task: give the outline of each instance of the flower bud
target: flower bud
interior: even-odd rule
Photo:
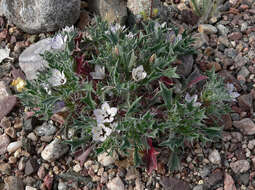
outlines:
[[[155,61],[156,55],[155,53],[150,57],[149,62],[149,63],[153,63]]]

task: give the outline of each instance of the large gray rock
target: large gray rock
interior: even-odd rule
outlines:
[[[124,23],[127,16],[127,12],[126,3],[124,0],[88,0],[88,5],[90,9],[98,14],[105,20],[111,23],[116,22],[120,23]]]
[[[42,40],[41,40],[36,43],[31,45],[23,51],[19,57],[19,65],[21,69],[22,69],[26,76],[27,80],[32,80],[36,78],[36,75],[38,71],[42,70],[48,65],[47,61],[43,60],[42,56],[39,55],[42,54],[46,51],[49,51],[51,48],[51,44],[52,40],[51,38],[47,38]]]
[[[68,25],[69,26],[74,24],[78,20],[80,13],[80,0],[2,0],[2,7],[4,14],[8,19],[10,21],[18,27],[26,32],[31,33],[37,33],[53,31],[58,30],[58,29]]]

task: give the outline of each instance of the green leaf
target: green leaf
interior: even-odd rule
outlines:
[[[159,82],[161,91],[161,94],[165,103],[168,108],[170,108],[172,106],[173,102],[173,94],[172,89],[168,89],[162,82]]]
[[[168,166],[171,172],[172,171],[179,170],[180,168],[180,161],[178,155],[178,153],[174,151],[175,152],[171,152],[171,154],[168,164]]]
[[[138,97],[131,105],[128,109],[127,113],[125,114],[128,115],[134,112],[137,105],[138,104],[142,97]]]
[[[137,166],[141,164],[142,162],[142,161],[138,152],[139,151],[137,146],[135,144],[134,157],[134,162],[135,166]]]
[[[136,58],[135,54],[133,50],[132,52],[128,66],[128,69],[131,70],[133,66],[134,67],[135,66],[137,57]]]

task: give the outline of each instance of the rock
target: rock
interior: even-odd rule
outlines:
[[[230,163],[230,166],[233,171],[237,174],[243,173],[248,171],[250,169],[250,165],[248,161],[246,160],[238,160],[238,161]]]
[[[69,148],[67,144],[63,144],[60,139],[56,138],[56,139],[51,142],[51,143],[47,145],[41,153],[42,158],[45,160],[50,162],[58,159],[66,153],[68,152]]]
[[[0,164],[0,173],[6,175],[10,175],[11,173],[11,167],[9,163],[4,163]]]
[[[225,175],[224,182],[224,190],[236,190],[235,183],[233,179],[230,175],[226,173]]]
[[[245,135],[254,135],[255,133],[255,125],[253,121],[249,118],[245,118],[239,121],[234,121],[233,123],[234,127],[235,127],[241,130],[241,132]]]
[[[181,61],[181,65],[180,63],[177,67],[176,73],[184,77],[186,77],[191,73],[194,61],[194,59],[192,55],[184,55],[186,56],[182,56],[178,59]]]
[[[208,24],[200,24],[198,27],[198,31],[201,33],[209,34],[213,34],[217,33],[217,28],[212,25]]]
[[[124,23],[126,19],[127,15],[127,13],[126,2],[123,0],[88,0],[88,4],[89,8],[90,9],[100,15],[102,18],[110,23],[116,22],[125,24]]]
[[[12,138],[16,138],[16,132],[14,128],[13,127],[9,127],[5,129],[5,134],[6,134]]]
[[[5,129],[11,127],[11,123],[9,119],[10,118],[5,117],[1,120],[0,124],[0,128],[1,127]]]
[[[220,34],[224,36],[225,36],[229,33],[229,29],[225,26],[221,24],[217,24],[217,28]]]
[[[45,122],[45,123],[42,124],[44,125],[36,127],[34,131],[37,136],[48,136],[52,135],[56,132],[56,128],[53,124],[49,122]]]
[[[5,16],[14,24],[19,28],[28,33],[39,33],[46,32],[55,31],[66,26],[70,26],[74,24],[78,20],[80,12],[80,0],[18,0],[20,1],[12,0],[2,0],[2,4]]]
[[[196,49],[198,49],[205,45],[208,45],[209,39],[207,35],[203,33],[197,33],[191,36],[194,38],[194,42],[193,47]]]
[[[243,173],[245,174],[241,174],[239,177],[240,182],[245,185],[247,186],[249,183],[250,178],[250,174],[248,173]]]
[[[222,115],[223,124],[224,126],[224,130],[227,130],[232,128],[232,119],[230,115],[231,114],[226,114]]]
[[[6,85],[4,81],[0,81],[0,101],[6,97],[11,95],[11,92],[7,85]]]
[[[116,152],[114,152],[113,151],[112,156],[106,152],[99,154],[97,158],[98,162],[104,166],[108,166],[114,163],[118,158],[118,156]]]
[[[68,190],[68,186],[62,181],[61,180],[58,184],[58,190]]]
[[[203,178],[207,177],[209,175],[210,171],[211,170],[207,167],[205,167],[199,171],[200,176]]]
[[[241,39],[242,37],[242,33],[240,32],[234,32],[230,34],[229,34],[228,38],[231,40],[235,40],[236,41]]]
[[[6,153],[8,145],[9,145],[10,141],[9,137],[5,134],[4,134],[0,136],[0,155],[4,155],[2,154]]]
[[[1,100],[0,101],[0,120],[2,120],[14,107],[16,105],[17,99],[15,96],[8,96],[6,97]]]
[[[193,187],[193,190],[204,190],[204,186],[202,185],[195,185],[197,186]]]
[[[216,169],[208,178],[207,183],[211,186],[218,184],[222,179],[223,181],[223,173],[220,169]]]
[[[9,176],[9,177],[5,179],[5,189],[8,190],[24,190],[24,185],[22,180],[18,177],[13,176]]]
[[[248,77],[250,73],[248,69],[244,66],[242,66],[240,71],[238,72],[238,76],[240,76],[240,75],[244,78]]]
[[[210,159],[211,163],[215,164],[219,164],[217,165],[221,164],[221,157],[219,151],[218,153],[218,149],[217,151],[216,149],[212,151],[209,156],[209,161]]]
[[[154,4],[150,4],[153,2],[149,0],[128,0],[127,3],[127,7],[130,11],[131,13],[137,17],[141,16],[141,13],[146,14],[148,16],[150,15],[151,7],[152,9],[156,9],[160,12],[157,14],[160,14],[161,4],[160,0],[154,0],[153,3]]]
[[[237,50],[236,50],[233,48],[228,48],[224,50],[224,54],[230,58],[232,58],[232,59],[236,58],[237,54]]]
[[[228,82],[233,84],[237,90],[238,91],[240,91],[242,88],[239,82],[230,72],[226,70],[223,70],[219,72],[219,75],[223,78],[225,83],[226,83]]]
[[[241,25],[241,32],[245,32],[246,31],[248,27],[248,23],[247,22],[243,22]]]
[[[77,164],[73,167],[73,171],[77,173],[81,171],[82,169],[80,165],[81,164]]]
[[[32,158],[30,159],[26,162],[25,169],[25,175],[27,175],[27,176],[32,174],[36,172],[38,170],[38,166],[39,166],[36,159]]]
[[[52,39],[51,38],[47,38],[42,40],[41,40],[31,45],[23,51],[19,57],[19,65],[25,74],[27,79],[30,80],[31,80],[35,79],[38,71],[42,71],[44,68],[48,66],[48,65],[47,61],[43,60],[42,56],[39,55],[42,54],[46,51],[49,51],[51,48],[51,43]]]
[[[25,190],[37,190],[37,189],[30,186],[26,186]]]
[[[18,164],[18,168],[21,172],[22,171],[25,169],[26,163],[26,158],[24,157],[22,157],[19,162]]]
[[[11,143],[10,143],[7,148],[7,151],[10,153],[14,152],[18,149],[21,148],[22,144],[22,142],[20,141],[16,141]]]
[[[251,93],[247,94],[245,94],[238,97],[237,100],[238,98],[238,103],[240,107],[241,107],[243,111],[251,111],[253,108],[253,98]]]
[[[45,166],[43,165],[42,164],[38,170],[37,174],[40,179],[43,179],[45,177],[46,173]]]
[[[35,142],[38,140],[37,136],[32,132],[28,134],[27,137],[29,139]]]
[[[255,146],[255,139],[251,140],[250,140],[248,144],[248,148],[251,150],[253,150],[253,149]]]
[[[118,176],[114,178],[107,183],[107,188],[110,190],[125,190],[125,187],[122,181],[119,176]]]
[[[165,190],[190,190],[189,184],[176,178],[171,177],[167,177],[163,176],[165,177],[161,177],[161,184],[163,185],[164,189]]]
[[[231,132],[232,139],[231,137],[230,141],[231,139],[231,142],[236,143],[241,143],[243,138],[243,135],[239,132]]]
[[[84,30],[88,25],[90,21],[89,12],[85,10],[82,10],[80,14],[80,18],[78,23],[77,26],[79,29]]]

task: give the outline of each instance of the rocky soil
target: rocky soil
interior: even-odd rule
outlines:
[[[204,146],[197,142],[191,147],[185,147],[181,163],[181,170],[177,172],[169,172],[166,166],[169,156],[169,152],[163,149],[159,149],[158,164],[158,169],[149,176],[144,168],[135,168],[130,159],[117,154],[110,156],[103,154],[96,156],[91,152],[84,164],[80,165],[78,154],[71,154],[68,146],[61,143],[61,129],[50,121],[42,124],[33,118],[28,118],[23,107],[15,96],[16,92],[11,85],[13,79],[18,77],[26,78],[20,67],[19,59],[22,52],[31,45],[41,40],[52,36],[55,31],[51,32],[37,29],[36,34],[30,34],[19,29],[4,16],[0,16],[0,189],[13,190],[49,190],[53,189],[64,190],[70,189],[79,190],[161,190],[203,190],[207,189],[214,190],[255,190],[255,116],[253,112],[255,96],[255,0],[227,0],[220,8],[220,14],[216,17],[211,18],[207,23],[196,24],[197,18],[193,13],[185,10],[188,4],[184,1],[169,1],[160,2],[166,6],[163,8],[159,7],[161,17],[179,27],[181,31],[185,29],[192,29],[198,54],[192,58],[197,67],[204,71],[214,67],[219,75],[223,77],[225,81],[234,84],[241,96],[232,105],[231,114],[223,116],[223,132],[222,139],[215,142],[208,143]],[[79,19],[75,24],[82,32],[92,20],[94,11],[110,22],[114,19],[121,23],[128,13],[123,1],[105,1],[101,4],[89,0],[81,2]],[[127,7],[135,14],[149,8],[145,1],[136,1],[128,0]],[[155,7],[159,6],[160,1],[155,1]]]

